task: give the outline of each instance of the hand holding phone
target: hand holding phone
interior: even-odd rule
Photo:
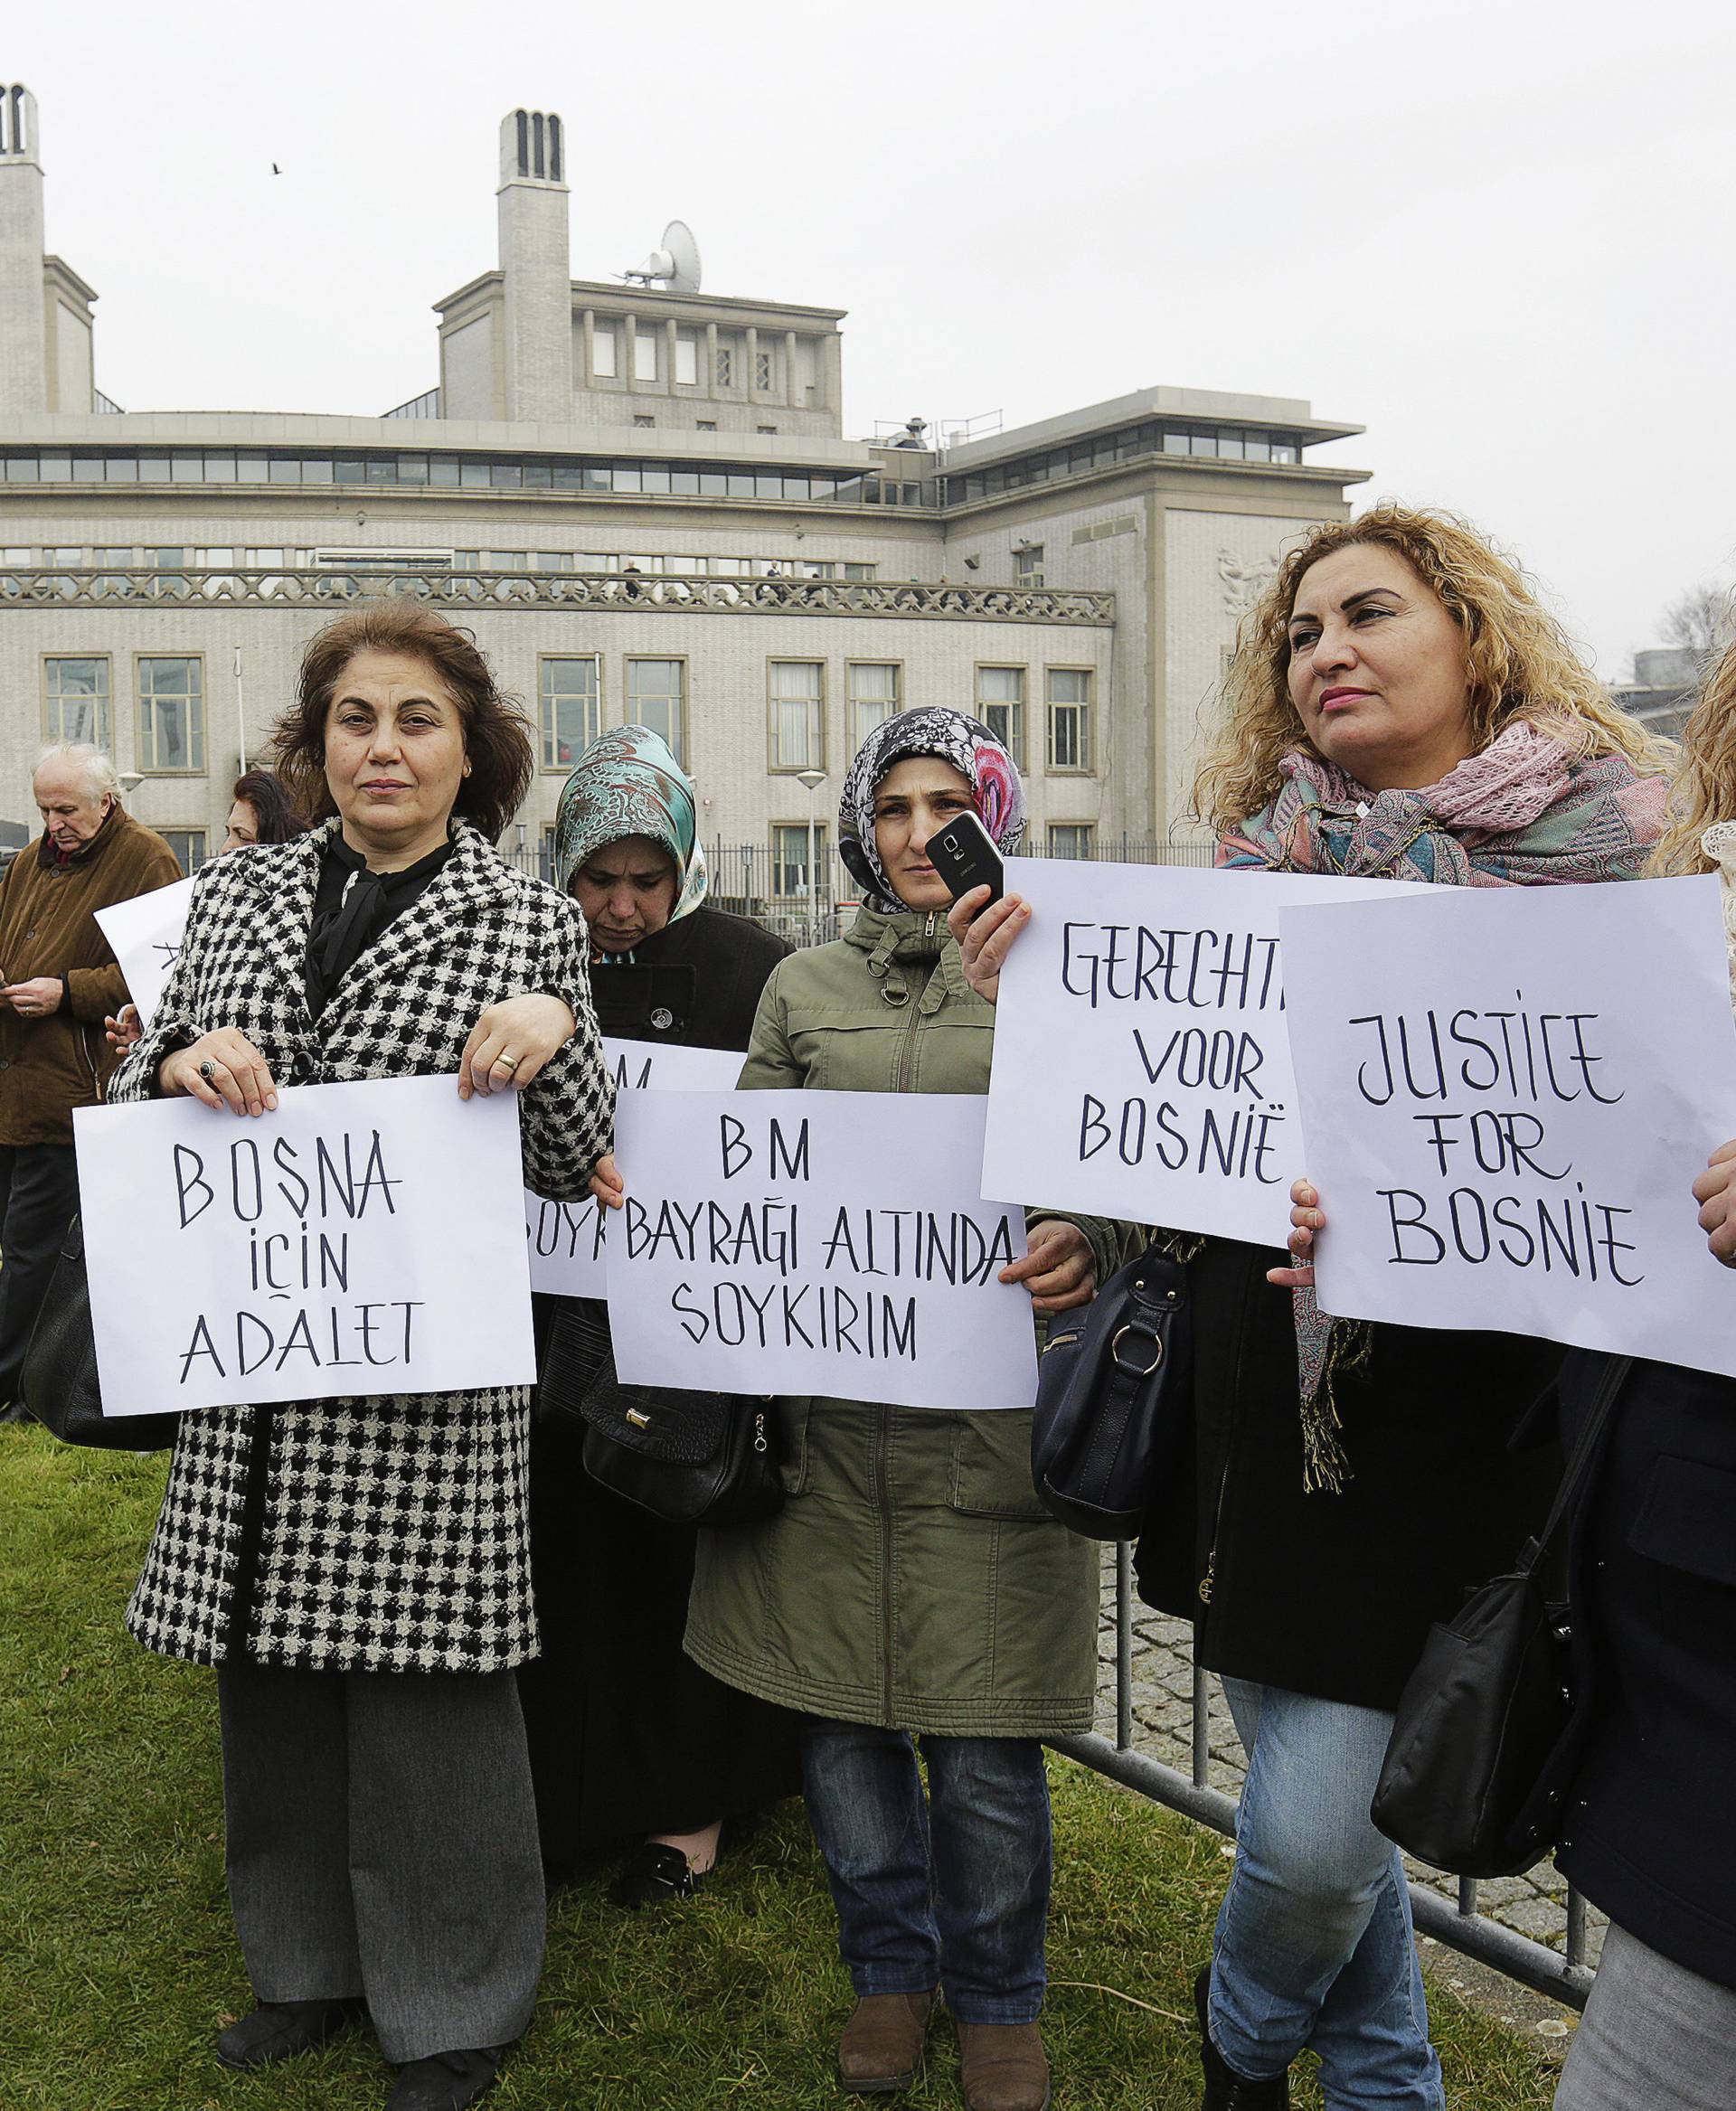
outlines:
[[[954,816],[929,837],[926,847],[928,859],[943,880],[954,902],[973,889],[986,885],[991,890],[984,909],[1003,898],[1005,870],[1000,852],[978,815],[971,810]]]

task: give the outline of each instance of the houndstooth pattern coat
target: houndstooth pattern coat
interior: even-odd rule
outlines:
[[[528,1390],[496,1389],[206,1410],[184,1417],[161,1513],[127,1620],[137,1639],[158,1653],[212,1665],[243,1639],[249,1655],[262,1663],[337,1669],[481,1672],[507,1668],[536,1654],[527,1525]],[[342,980],[317,1022],[306,1002],[304,964],[322,853],[335,821],[294,843],[225,855],[201,871],[180,955],[152,1023],[114,1079],[112,1100],[150,1098],[163,1057],[207,1031],[235,1026],[260,1049],[279,1085],[454,1073],[479,1011],[499,998],[546,990],[563,996],[579,1020],[579,1032],[520,1098],[525,1183],[554,1199],[576,1197],[609,1138],[613,1100],[591,1007],[584,922],[574,902],[511,868],[476,830],[458,824],[454,856]]]

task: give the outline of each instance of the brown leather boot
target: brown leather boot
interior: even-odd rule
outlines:
[[[959,2022],[956,2023],[961,2053],[961,2083],[967,2111],[1046,2111],[1050,2102],[1050,2069],[1037,2023],[999,2024]]]
[[[887,2093],[912,2085],[922,2073],[926,2036],[935,1996],[931,1992],[861,1996],[843,2032],[838,2048],[838,2069],[843,2087],[850,2093]]]

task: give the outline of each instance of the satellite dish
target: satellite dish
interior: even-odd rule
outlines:
[[[701,283],[701,258],[695,239],[684,221],[672,221],[664,231],[660,247],[650,253],[641,265],[622,274],[626,279],[649,285],[655,281],[663,282],[670,291],[698,292]]]

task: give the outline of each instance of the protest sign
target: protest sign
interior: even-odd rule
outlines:
[[[526,1188],[524,1192],[532,1289],[542,1294],[603,1298],[608,1292],[604,1253],[609,1213],[589,1196],[574,1202],[552,1202]],[[618,1093],[633,1090],[728,1090],[732,1088],[745,1058],[741,1051],[635,1041],[604,1036],[601,1045]]]
[[[129,995],[146,1026],[149,1025],[170,973],[178,957],[194,881],[189,878],[93,912],[126,977]]]
[[[1000,984],[981,1192],[1144,1222],[1280,1245],[1288,1230],[1288,1186],[1302,1171],[1284,1009],[1278,918],[1285,904],[1418,891],[1391,881],[1035,859],[1017,861],[1008,881],[1032,906],[1031,922],[1010,953]]]
[[[1736,1374],[1736,1284],[1707,1250],[1690,1187],[1713,1149],[1736,1135],[1736,1047],[1716,877],[1491,891],[1416,887],[1416,901],[1284,910],[1290,1027],[1310,1175],[1328,1220],[1316,1269],[1320,1305],[1334,1315],[1429,1326],[1504,1330]]]
[[[976,1097],[760,1091],[624,1096],[617,1116],[617,1150],[627,1199],[608,1242],[609,1292],[618,1372],[627,1382],[762,1393],[818,1394],[937,1409],[1028,1408],[1035,1394],[1032,1300],[1022,1286],[999,1283],[999,1270],[1025,1253],[1024,1215],[976,1199],[986,1102]]]
[[[74,1111],[75,1137],[90,1302],[105,1413],[118,1415],[355,1395],[430,1392],[531,1382],[535,1366],[523,1242],[517,1095],[508,1092],[461,1102],[450,1076],[280,1089],[278,1112],[249,1119],[184,1098]]]

